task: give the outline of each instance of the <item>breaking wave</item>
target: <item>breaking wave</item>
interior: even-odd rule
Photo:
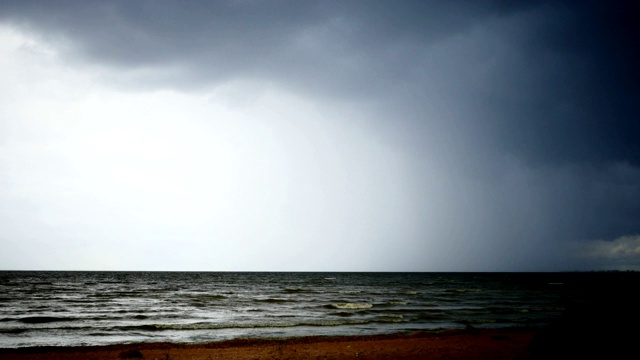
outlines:
[[[389,301],[384,304],[386,305],[407,305],[408,303],[408,301]]]
[[[299,327],[305,326],[314,327],[322,327],[341,326],[358,325],[376,323],[395,323],[404,321],[402,315],[385,315],[378,317],[369,319],[329,320],[291,322],[242,323],[202,323],[180,324],[151,324],[117,327],[118,330],[131,331],[159,331],[182,330],[208,330],[231,329],[262,328],[276,328]]]
[[[373,304],[367,303],[335,303],[331,304],[325,305],[326,308],[339,309],[367,309],[373,307]]]

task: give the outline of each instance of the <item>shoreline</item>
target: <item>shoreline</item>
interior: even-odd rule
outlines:
[[[311,336],[284,338],[255,339],[247,338],[201,343],[172,343],[168,342],[120,344],[91,346],[55,346],[0,349],[0,358],[8,360],[15,359],[31,360],[48,359],[156,359],[160,360],[179,359],[307,359],[311,358],[334,359],[354,358],[375,359],[414,359],[418,358],[441,359],[531,359],[530,345],[540,329],[522,328],[509,328],[479,329],[468,327],[461,329],[433,332],[419,331],[408,334],[401,333],[380,335],[348,336]]]

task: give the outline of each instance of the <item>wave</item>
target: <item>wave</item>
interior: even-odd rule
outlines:
[[[216,330],[223,329],[246,328],[267,328],[272,327],[277,328],[284,327],[309,326],[330,326],[345,325],[349,323],[347,322],[332,321],[334,322],[326,321],[328,322],[277,322],[255,323],[225,323],[221,324],[209,323],[173,324],[149,324],[133,326],[123,326],[118,329],[130,331],[134,330],[153,331],[182,330]]]
[[[486,307],[485,310],[490,313],[497,314],[504,314],[521,313],[525,313],[529,312],[529,310],[525,308],[504,307]]]
[[[192,301],[188,303],[188,304],[194,307],[201,308],[206,308],[210,306],[210,304],[202,301]]]
[[[284,293],[290,294],[303,293],[317,293],[320,291],[315,290],[300,288],[286,288],[281,291]]]
[[[512,320],[500,319],[491,319],[485,318],[487,319],[475,319],[456,321],[462,324],[468,324],[466,323],[477,324],[487,324],[504,323],[508,323],[512,322]]]
[[[357,294],[363,292],[360,290],[340,290],[339,293],[344,294]]]
[[[195,331],[200,330],[244,329],[249,328],[277,328],[300,327],[306,326],[313,327],[323,327],[342,326],[359,325],[375,323],[396,323],[404,321],[401,315],[386,315],[370,319],[328,320],[311,321],[289,322],[275,322],[253,323],[201,323],[179,324],[149,324],[117,327],[117,330],[130,331],[149,331],[153,332],[178,330],[182,331],[191,330]]]
[[[264,298],[260,299],[254,299],[253,301],[257,302],[274,303],[280,303],[291,302],[294,300],[290,300],[281,298]]]
[[[60,299],[61,302],[66,303],[79,304],[83,304],[89,306],[95,305],[95,303],[104,303],[109,302],[103,300],[101,301],[89,299],[84,298],[86,299]]]
[[[79,286],[84,285],[84,283],[76,282],[52,282],[51,285],[60,286]]]
[[[121,316],[93,314],[93,316],[66,317],[46,316],[13,317],[0,318],[0,322],[17,322],[27,324],[43,324],[61,322],[71,322],[90,321],[94,322],[96,321],[103,322],[129,320],[145,320],[158,317],[165,318],[181,318],[182,316],[178,314],[158,314],[151,313],[147,314],[129,314]]]
[[[475,288],[458,288],[454,289],[447,289],[443,291],[446,293],[457,293],[476,292],[481,292],[482,290],[483,289]]]
[[[404,316],[400,314],[388,314],[381,316],[376,319],[376,322],[383,322],[396,323],[403,322],[404,320]]]
[[[450,319],[450,315],[444,312],[438,313],[428,312],[430,313],[424,313],[416,314],[415,317],[416,320],[431,321],[436,321],[441,320],[439,321]]]
[[[410,302],[406,301],[395,300],[393,301],[389,301],[383,304],[386,305],[406,305]]]
[[[220,300],[227,299],[228,297],[224,295],[218,294],[208,294],[204,293],[206,294],[193,294],[183,295],[184,298],[198,300],[204,301],[205,300]]]
[[[331,304],[325,305],[326,308],[341,309],[367,309],[373,307],[373,304],[369,303],[335,303]]]
[[[80,318],[70,317],[63,317],[41,316],[33,316],[31,317],[24,317],[15,319],[15,320],[23,323],[32,324],[48,323],[57,322],[61,322],[76,321]]]
[[[332,313],[332,315],[343,317],[349,317],[354,315],[354,312],[340,311],[338,312]]]

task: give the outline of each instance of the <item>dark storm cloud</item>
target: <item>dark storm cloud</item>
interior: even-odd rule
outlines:
[[[639,108],[638,69],[636,65],[640,59],[637,42],[634,34],[638,34],[637,11],[628,4],[606,5],[602,3],[570,4],[557,5],[547,11],[534,23],[529,36],[524,38],[516,54],[522,65],[521,74],[527,74],[532,77],[524,89],[513,86],[512,91],[524,91],[525,97],[512,104],[516,111],[490,102],[489,107],[497,110],[497,116],[505,123],[498,127],[505,132],[499,137],[507,141],[504,146],[541,161],[626,161],[637,164],[640,159],[640,147],[635,139],[640,133],[640,128],[636,120]],[[517,75],[506,81],[519,79]]]
[[[126,69],[159,66],[179,66],[182,70],[178,78],[164,79],[173,82],[183,82],[183,86],[196,86],[240,76],[261,76],[296,83],[310,91],[356,95],[358,91],[369,91],[386,84],[406,68],[404,62],[420,60],[403,58],[407,47],[430,43],[467,29],[490,12],[482,6],[455,2],[434,3],[410,2],[392,6],[383,2],[334,2],[330,1],[280,2],[230,1],[220,2],[109,2],[98,5],[72,1],[64,2],[18,2],[12,5],[6,3],[2,12],[14,23],[32,29],[51,40],[63,38],[76,60],[101,63]]]
[[[339,102],[361,104],[362,114],[382,134],[380,138],[408,154],[414,162],[416,200],[424,234],[438,227],[437,236],[464,240],[451,242],[450,253],[494,251],[493,245],[522,254],[512,256],[513,268],[526,263],[530,268],[546,257],[552,243],[596,239],[611,240],[640,233],[640,153],[639,90],[638,12],[633,2],[489,1],[310,1],[278,2],[248,1],[202,2],[114,1],[95,4],[77,1],[19,1],[0,4],[0,19],[60,47],[63,60],[85,66],[106,66],[123,76],[110,81],[124,87],[178,88],[187,91],[205,90],[234,79],[256,79],[274,83],[318,100],[324,105]],[[434,203],[422,184],[432,176],[435,190],[450,196],[430,221],[426,215]]]
[[[634,36],[638,31],[637,13],[630,3],[605,4],[597,2],[399,2],[265,2],[243,1],[211,2],[116,2],[96,3],[69,1],[27,2],[3,3],[3,18],[53,41],[63,41],[72,61],[96,63],[128,70],[156,68],[144,80],[162,86],[200,87],[239,77],[256,77],[286,83],[300,91],[346,99],[364,97],[393,97],[397,92],[408,91],[414,97],[401,100],[403,107],[419,108],[425,102],[438,102],[434,95],[449,97],[465,110],[463,116],[447,118],[450,127],[459,130],[466,141],[465,128],[483,131],[483,141],[496,151],[513,153],[534,162],[626,161],[635,164],[640,160],[639,126],[635,116],[638,112],[638,50]],[[465,43],[465,37],[471,37],[484,29],[492,30],[476,43]],[[433,55],[441,44],[454,44],[444,56]],[[429,120],[407,116],[409,122]],[[177,71],[161,71],[176,67]]]

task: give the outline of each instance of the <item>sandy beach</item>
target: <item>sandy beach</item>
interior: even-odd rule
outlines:
[[[529,345],[536,334],[531,330],[499,329],[484,330],[468,329],[466,330],[454,330],[437,333],[418,332],[407,335],[390,335],[339,337],[307,337],[283,339],[241,339],[201,344],[183,344],[161,343],[135,344],[83,347],[53,347],[9,349],[0,350],[0,359],[54,359],[156,359],[160,360],[195,359],[361,359],[530,359]]]

